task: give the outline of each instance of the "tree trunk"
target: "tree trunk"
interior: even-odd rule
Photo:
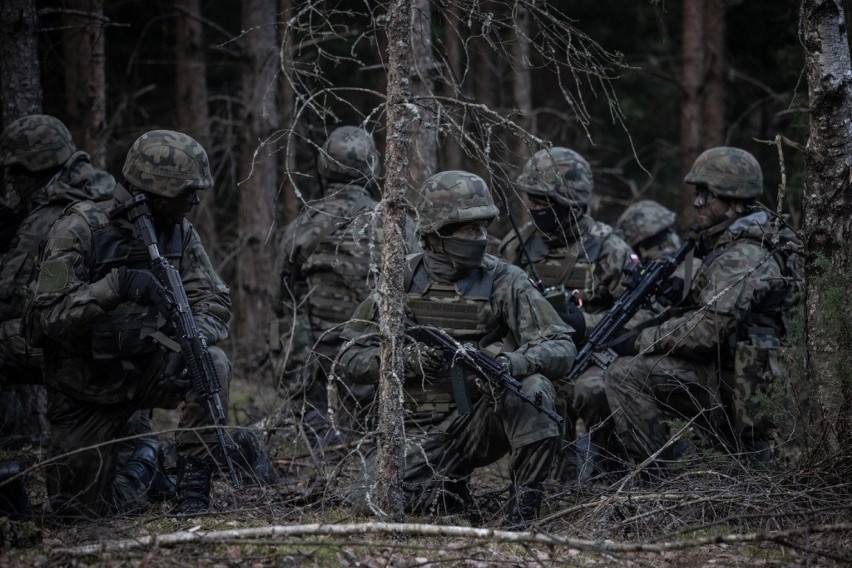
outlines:
[[[278,125],[275,79],[278,53],[275,21],[277,4],[275,0],[244,0],[242,11],[242,27],[246,32],[243,38],[243,73],[242,86],[243,120],[244,125],[240,160],[239,209],[238,221],[239,247],[237,273],[235,336],[240,340],[241,353],[253,353],[255,348],[263,343],[274,280],[269,273],[272,262],[273,243],[268,238],[274,222],[275,194],[277,188],[276,157],[265,144]]]
[[[292,33],[286,28],[293,12],[293,0],[279,0],[279,19],[280,23],[279,44],[279,59],[282,78],[279,93],[279,106],[282,123],[289,128],[284,145],[283,169],[280,187],[283,202],[281,226],[285,226],[296,217],[300,208],[300,202],[296,195],[292,175],[296,172],[295,155],[295,146],[299,137],[294,136],[297,126],[294,121],[296,108],[295,99],[296,95],[292,86],[292,78],[295,74],[294,63],[292,59],[293,47]]]
[[[210,144],[210,116],[209,112],[205,49],[200,0],[174,0],[174,5],[178,14],[175,21],[176,93],[175,109],[177,129],[195,138],[209,153],[211,149]],[[214,206],[215,201],[211,195],[207,195],[193,213],[191,219],[208,250],[219,250],[218,242]]]
[[[414,137],[410,162],[410,172],[411,188],[418,189],[424,180],[436,172],[438,151],[435,124],[434,82],[432,78],[436,65],[432,51],[430,0],[412,0],[411,13],[411,37],[414,72],[411,77],[413,102],[418,110],[417,124],[413,131]]]
[[[106,139],[105,60],[103,0],[81,0],[74,4],[74,11],[63,13],[63,50],[66,62],[65,71],[66,95],[66,123],[71,131],[77,146],[90,154],[94,165],[104,169],[106,162]]]
[[[707,64],[707,72],[703,105],[704,144],[706,148],[724,145],[725,138],[726,121],[725,88],[725,16],[726,0],[705,0],[705,17],[704,21],[705,39],[708,59]]]
[[[531,114],[532,110],[532,82],[530,44],[530,17],[529,12],[525,6],[518,4],[514,11],[515,16],[514,31],[515,40],[512,45],[512,81],[514,105],[519,113],[515,120],[520,127],[529,132],[532,126]],[[526,139],[522,136],[518,136],[513,148],[515,171],[519,171],[522,166],[535,150],[529,147]],[[518,193],[507,189],[506,194],[508,210],[516,221],[525,217],[526,208]]]
[[[394,0],[389,7],[387,30],[388,39],[386,179],[383,198],[384,218],[381,251],[382,266],[379,287],[379,319],[382,336],[379,393],[378,457],[379,475],[377,486],[377,503],[388,519],[398,521],[403,519],[403,494],[401,480],[404,446],[402,364],[401,355],[404,332],[402,318],[404,303],[403,288],[405,197],[408,184],[410,146],[415,122],[411,112],[412,90],[412,78],[415,74],[415,64],[412,49],[412,8],[410,0]]]
[[[461,9],[457,3],[451,3],[445,11],[444,38],[444,43],[446,47],[446,57],[448,68],[448,79],[446,83],[446,96],[453,98],[460,98],[459,94],[463,91],[463,53],[462,46],[463,42],[461,20]],[[444,163],[449,171],[463,169],[463,151],[457,140],[457,136],[450,135],[444,137],[441,144],[444,157]]]
[[[852,73],[844,12],[839,0],[803,0],[801,32],[806,55],[811,119],[806,158],[804,222],[809,263],[806,282],[805,323],[807,349],[804,373],[810,388],[810,433],[827,434],[828,453],[850,445],[850,370],[852,366],[852,332],[849,321],[849,306],[852,299],[852,251],[849,244],[852,240],[852,188],[849,183],[852,172],[852,126],[849,121],[852,110]]]
[[[35,4],[32,0],[4,0],[0,5],[0,78],[3,127],[20,117],[41,112],[42,93],[36,32],[37,28],[37,16]],[[46,392],[42,386],[2,384],[5,380],[0,382],[0,435],[31,439],[46,438],[49,433]]]
[[[682,30],[683,34],[682,45],[683,60],[682,64],[680,128],[680,179],[683,179],[691,167],[695,159],[702,150],[702,92],[704,68],[704,0],[683,0]],[[692,199],[689,193],[680,192],[680,203],[678,208],[680,225],[688,225],[693,217]]]

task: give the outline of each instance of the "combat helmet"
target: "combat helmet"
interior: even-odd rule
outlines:
[[[213,186],[213,178],[205,150],[196,140],[183,133],[166,130],[154,130],[144,134],[135,141],[128,152],[122,171],[125,178],[133,187],[146,192],[168,198],[176,197],[185,190],[203,190]]]
[[[707,150],[698,156],[689,172],[685,178],[685,183],[695,185],[706,185],[713,194],[722,197],[737,199],[753,199],[763,194],[763,177],[760,165],[752,154],[744,150],[733,147],[715,147]]]
[[[318,170],[321,177],[328,180],[349,181],[365,178],[369,181],[374,180],[380,175],[381,165],[379,155],[371,135],[364,129],[352,126],[341,126],[332,131],[322,148],[318,158]]]
[[[425,180],[421,187],[420,198],[416,206],[421,234],[437,233],[442,227],[452,224],[483,220],[493,220],[499,212],[493,201],[489,188],[482,178],[472,173],[458,170],[439,172]]]
[[[0,136],[0,159],[5,167],[19,166],[30,172],[37,172],[63,165],[77,151],[70,132],[63,122],[54,116],[38,114],[19,118],[7,126]]]
[[[561,146],[537,151],[525,164],[516,181],[519,190],[532,195],[546,197],[559,204],[571,207],[585,207],[590,200],[593,190],[593,181],[591,169],[587,161],[575,151]]]
[[[652,200],[641,200],[629,206],[622,214],[616,222],[616,227],[630,247],[634,248],[644,241],[659,234],[673,229],[676,219],[676,214],[660,204]]]

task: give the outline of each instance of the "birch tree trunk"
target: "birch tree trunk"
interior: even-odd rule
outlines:
[[[404,330],[402,319],[404,303],[403,288],[405,198],[408,186],[410,146],[415,122],[411,106],[412,96],[411,80],[415,73],[414,56],[412,52],[412,0],[393,0],[389,7],[387,29],[388,41],[387,66],[387,123],[386,178],[383,197],[384,217],[381,250],[382,265],[379,286],[379,325],[382,336],[379,393],[378,457],[379,473],[376,491],[376,502],[389,520],[400,521],[403,517],[403,493],[401,479],[404,450],[402,341]]]
[[[74,11],[63,13],[63,50],[66,62],[65,72],[66,92],[66,122],[78,147],[89,153],[96,168],[106,168],[106,96],[104,24],[106,20],[103,12],[104,0],[81,0],[74,4]]]
[[[683,57],[681,79],[680,136],[680,179],[684,178],[702,149],[702,106],[701,99],[704,70],[704,0],[684,0],[682,4],[683,8],[682,25],[682,51]],[[680,224],[688,225],[693,216],[692,199],[688,192],[679,192],[680,203],[677,208]]]
[[[201,6],[200,0],[174,0],[174,5],[178,15],[175,21],[176,90],[175,108],[177,129],[193,137],[210,153],[211,149],[209,101]],[[208,250],[218,250],[218,239],[214,209],[215,200],[209,194],[204,196],[200,204],[193,212],[191,218],[193,224],[199,232]]]
[[[275,79],[278,53],[275,21],[277,2],[273,0],[244,0],[242,10],[243,44],[243,68],[242,91],[244,129],[241,143],[238,229],[240,250],[238,255],[235,335],[239,340],[242,348],[253,352],[252,347],[262,344],[267,326],[268,307],[272,304],[271,290],[275,280],[269,273],[272,263],[273,242],[267,239],[273,226],[277,185],[276,158],[264,144],[278,126]]]
[[[3,0],[0,4],[0,90],[0,101],[2,108],[2,127],[23,116],[42,112],[42,95],[37,36],[37,15],[35,2],[31,0]],[[0,436],[46,439],[49,433],[46,392],[42,386],[6,384],[0,388]]]
[[[852,329],[850,325],[849,308],[852,297],[852,197],[852,121],[852,73],[844,12],[840,0],[802,0],[801,40],[805,49],[811,119],[806,158],[804,222],[809,263],[806,282],[806,377],[810,387],[811,433],[827,434],[828,453],[850,446],[850,408],[852,356]]]

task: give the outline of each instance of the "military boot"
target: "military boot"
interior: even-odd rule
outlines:
[[[147,492],[156,474],[158,461],[157,457],[159,444],[155,438],[140,438],[136,444],[130,457],[124,465],[117,471],[114,486],[116,491],[117,505],[121,510],[129,511],[147,505]]]
[[[243,478],[248,484],[271,485],[275,484],[277,480],[277,475],[273,466],[256,433],[251,430],[239,430],[233,437],[237,450],[234,460],[236,466],[240,469]]]
[[[172,513],[179,516],[191,516],[205,511],[209,508],[212,476],[215,464],[210,458],[187,457],[181,457],[178,464],[177,493],[176,504]]]
[[[8,517],[18,520],[30,519],[32,512],[31,504],[24,485],[23,466],[20,461],[10,461],[0,462],[0,517]]]
[[[507,523],[510,528],[518,530],[525,530],[531,527],[539,517],[540,510],[543,497],[543,491],[537,487],[523,487],[516,488],[512,485],[507,519]]]

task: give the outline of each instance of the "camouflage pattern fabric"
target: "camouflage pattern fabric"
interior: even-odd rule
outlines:
[[[742,149],[731,147],[717,147],[704,151],[695,161],[690,171],[685,178],[685,183],[693,185],[706,185],[713,194],[720,196],[739,199],[753,199],[763,194],[763,174],[759,163],[752,154]]]
[[[493,462],[509,452],[515,483],[519,488],[536,487],[547,477],[559,428],[531,406],[503,393],[486,393],[476,402],[473,414],[460,416],[447,391],[450,370],[446,368],[437,374],[424,370],[425,375],[406,381],[405,390],[409,411],[406,416],[407,459],[403,476],[406,486],[406,505],[408,510],[434,510],[444,499],[447,488],[455,494],[473,469]],[[473,292],[459,291],[459,298],[486,304],[475,313],[488,318],[483,327],[488,330],[503,329],[502,337],[490,337],[497,342],[507,336],[517,349],[506,352],[512,371],[521,381],[525,391],[540,397],[544,405],[553,409],[555,396],[550,379],[558,379],[566,373],[573,360],[576,350],[568,335],[569,330],[521,270],[486,254],[480,269],[493,276],[490,292],[483,296]],[[376,332],[377,298],[373,295],[360,305],[343,335],[348,340],[339,356],[341,371],[353,382],[377,384],[379,373],[379,340]],[[373,478],[370,461],[362,482],[353,490],[352,501],[359,510],[366,510]],[[429,284],[423,293],[409,289],[407,301],[428,297],[432,290]],[[448,284],[428,268],[426,274],[433,284]],[[442,296],[440,301],[450,309],[452,305],[450,297]],[[490,396],[496,396],[496,408]],[[455,330],[444,328],[451,335]]]
[[[101,201],[111,197],[116,182],[111,175],[92,166],[88,154],[76,151],[66,162],[58,176],[52,182],[33,193],[26,202],[27,214],[0,265],[0,321],[2,325],[0,332],[0,384],[7,382],[40,382],[40,351],[28,346],[22,337],[16,337],[15,333],[20,333],[20,319],[23,313],[27,288],[36,278],[36,261],[39,245],[53,224],[68,205],[84,200]]]
[[[587,161],[575,151],[560,146],[536,152],[525,164],[516,181],[516,185],[520,191],[541,197],[549,198],[555,203],[571,207],[579,207],[585,209],[593,193],[593,179],[591,169]]]
[[[641,200],[630,205],[622,214],[617,221],[615,227],[617,232],[636,252],[642,260],[653,260],[667,254],[673,254],[680,246],[680,240],[675,231],[676,214],[653,200]]]
[[[416,206],[418,214],[418,229],[421,235],[439,232],[441,228],[448,225],[481,220],[492,220],[500,213],[494,203],[489,190],[483,179],[477,175],[464,171],[456,170],[441,172],[430,177],[423,183],[420,193],[420,200]]]
[[[132,145],[127,155],[122,172],[128,183],[137,189],[167,198],[175,197],[184,191],[210,189],[213,185],[213,179],[206,151],[197,141],[183,133],[166,130],[154,130],[141,135]]]
[[[0,135],[0,163],[5,167],[19,166],[30,172],[41,172],[64,164],[76,151],[70,132],[58,118],[48,115],[30,115],[16,120],[9,124]]]
[[[86,201],[71,206],[49,231],[39,263],[38,280],[24,316],[27,337],[43,343],[44,377],[50,400],[51,455],[57,458],[51,473],[49,498],[60,506],[74,510],[102,512],[117,503],[110,493],[113,455],[109,446],[64,456],[70,450],[117,438],[132,413],[140,408],[175,407],[181,400],[156,388],[166,362],[142,331],[155,331],[163,320],[146,316],[147,310],[122,299],[109,283],[112,269],[121,266],[146,270],[150,262],[144,245],[132,236],[132,229],[125,221],[110,222],[107,212],[132,197],[123,187],[117,186],[112,200],[99,203]],[[191,223],[184,220],[181,225],[157,230],[162,253],[178,269],[199,329],[210,345],[226,338],[231,311],[228,289],[213,268]],[[203,428],[212,424],[206,403],[191,389],[184,399],[177,445],[181,455],[206,455],[215,444],[215,432]],[[220,395],[226,410],[232,369],[223,351],[210,347],[221,385]],[[103,466],[88,463],[103,459]]]
[[[741,425],[754,423],[755,418],[744,416],[751,412],[749,398],[755,384],[764,384],[770,359],[769,354],[740,355],[739,369],[734,369],[734,347],[745,342],[759,349],[767,348],[760,338],[767,335],[777,342],[784,334],[782,309],[787,290],[781,267],[770,249],[772,229],[767,213],[759,212],[724,223],[721,231],[711,228],[705,234],[718,234],[714,241],[704,243],[707,253],[691,287],[686,305],[699,306],[659,325],[642,329],[636,341],[636,348],[643,354],[631,362],[610,366],[606,376],[607,398],[619,421],[619,431],[634,451],[641,447],[649,453],[659,449],[658,445],[648,445],[650,439],[660,442],[665,412],[663,401],[649,402],[641,413],[631,412],[629,398],[655,379],[647,377],[649,365],[645,360],[652,355],[664,355],[663,359],[654,358],[655,364],[664,365],[665,357],[676,359],[679,367],[704,378],[725,376],[720,385],[718,378],[714,384],[702,383],[709,396],[728,400],[739,396],[736,422]],[[670,373],[676,380],[686,376],[685,372]],[[706,411],[709,407],[696,405],[693,412]],[[643,416],[639,422],[632,421],[639,413]],[[686,390],[693,393],[685,378]]]
[[[375,184],[381,171],[381,164],[380,157],[373,140],[369,133],[363,129],[352,126],[341,126],[332,131],[322,148],[319,154],[317,166],[319,175],[326,181],[333,181],[346,183]]]

